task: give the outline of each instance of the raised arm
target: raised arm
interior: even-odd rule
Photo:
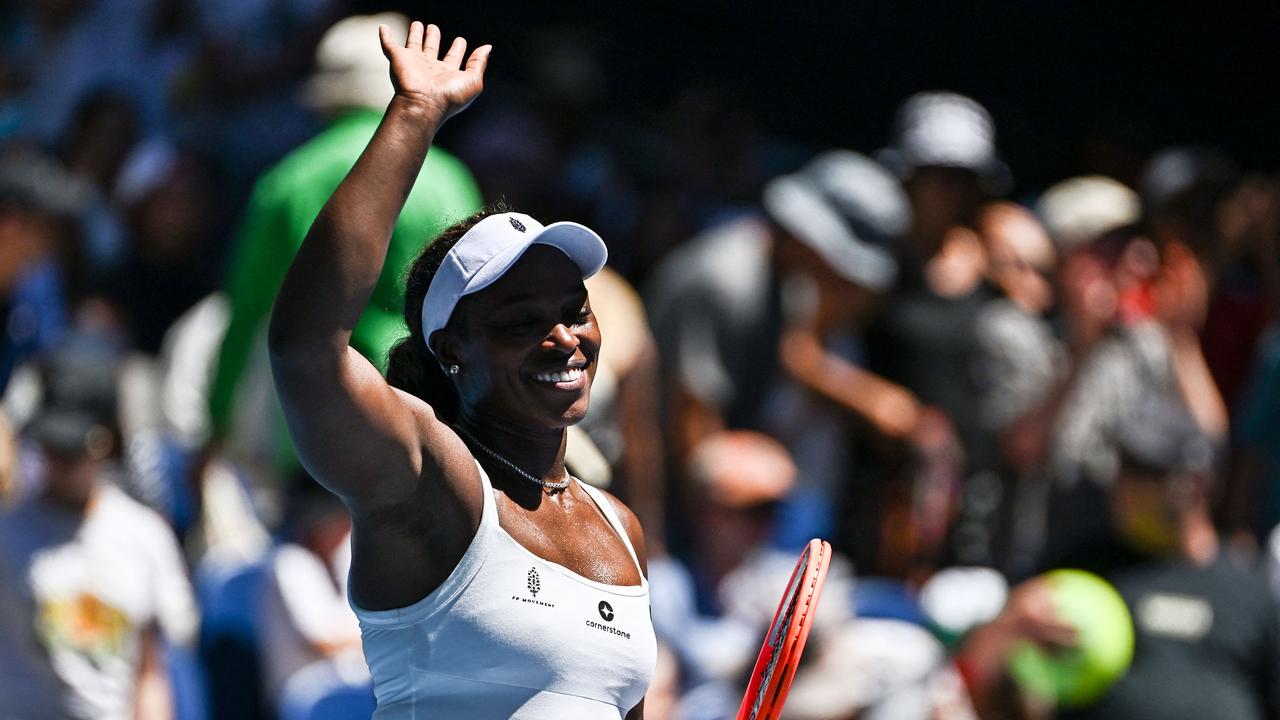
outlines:
[[[393,41],[386,25],[379,29],[382,48],[390,62],[395,95],[368,146],[319,214],[287,273],[275,303],[268,339],[275,382],[300,459],[316,480],[343,496],[360,502],[404,495],[423,474],[425,448],[443,440],[431,434],[440,427],[426,404],[390,387],[371,363],[348,346],[352,331],[375,286],[387,252],[392,230],[439,127],[480,94],[490,46],[481,46],[465,61],[466,41],[457,37],[443,58],[439,58],[440,31],[435,26],[414,22],[403,46]]]

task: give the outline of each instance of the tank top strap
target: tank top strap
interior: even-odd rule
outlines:
[[[473,458],[481,481],[483,500],[481,519],[477,531],[477,536],[483,532],[490,532],[499,527],[499,523],[494,489],[490,479],[478,460]]]
[[[619,536],[635,564],[643,585],[648,585],[628,532],[616,513],[612,504],[602,491],[587,483],[578,480],[578,483],[597,505],[614,531]]]

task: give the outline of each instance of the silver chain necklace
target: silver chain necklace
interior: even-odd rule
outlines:
[[[554,490],[563,490],[569,486],[570,478],[566,470],[565,480],[552,482],[546,481],[527,472],[482,443],[464,428],[459,425],[454,428],[468,438],[471,442],[490,456],[508,467],[522,477],[547,489]]]

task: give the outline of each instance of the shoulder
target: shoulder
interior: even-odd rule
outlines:
[[[102,495],[96,508],[93,512],[95,519],[100,520],[123,533],[134,538],[148,548],[156,548],[156,543],[177,542],[172,530],[159,513],[133,498],[113,484],[109,483],[102,489]]]
[[[167,567],[180,562],[180,551],[176,536],[167,522],[159,513],[131,497],[113,484],[108,483],[103,490],[92,517],[96,532],[109,536],[118,547],[131,549],[154,567]]]
[[[663,310],[677,310],[676,314],[683,316],[689,299],[696,296],[700,302],[710,302],[731,311],[742,302],[760,298],[760,287],[768,281],[768,235],[762,222],[754,218],[746,218],[717,225],[692,238],[671,253],[657,268],[645,294],[652,313],[661,314]]]
[[[286,202],[301,188],[313,188],[337,184],[352,167],[376,130],[381,115],[374,113],[354,113],[335,122],[293,150],[264,173],[255,184],[252,200],[269,204]]]

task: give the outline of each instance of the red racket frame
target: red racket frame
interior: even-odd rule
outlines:
[[[829,542],[813,538],[801,554],[782,597],[752,672],[750,680],[737,716],[737,720],[776,720],[780,714],[809,634],[823,585],[829,568],[832,552]]]

